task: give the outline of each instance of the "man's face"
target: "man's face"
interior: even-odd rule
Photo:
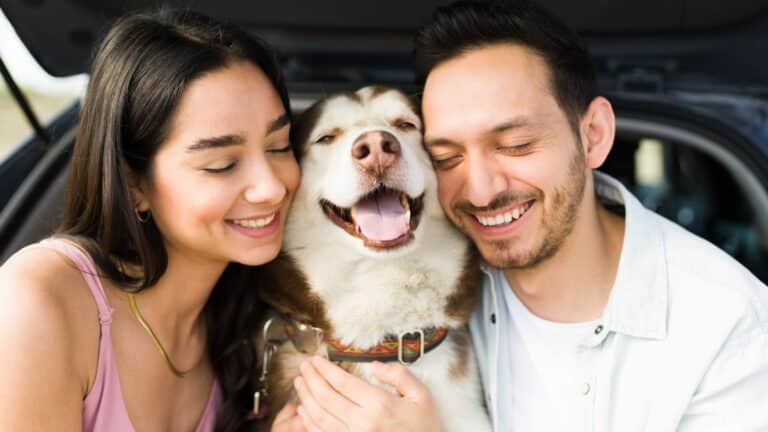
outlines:
[[[554,255],[572,230],[577,218],[586,182],[587,169],[581,142],[553,95],[548,67],[543,58],[529,49],[509,42],[476,49],[440,64],[428,75],[423,94],[423,110],[425,125],[425,142],[437,172],[441,205],[453,223],[474,241],[486,261],[499,268],[529,268]]]

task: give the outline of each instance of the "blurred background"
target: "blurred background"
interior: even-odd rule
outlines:
[[[71,103],[73,99],[81,97],[87,83],[87,77],[82,75],[66,78],[59,78],[51,76],[42,69],[20,41],[6,17],[0,11],[0,55],[9,71],[31,104],[41,123],[46,124],[47,120]],[[4,159],[13,146],[19,145],[32,133],[32,129],[7,87],[4,80],[0,79],[0,162]]]

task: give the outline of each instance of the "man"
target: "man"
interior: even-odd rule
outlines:
[[[422,105],[425,125],[425,143],[438,174],[440,203],[454,224],[472,239],[485,260],[482,298],[471,327],[490,414],[497,431],[768,431],[768,288],[721,250],[646,209],[617,180],[593,171],[602,165],[613,145],[615,120],[609,101],[596,95],[595,79],[585,48],[576,34],[542,8],[522,0],[507,4],[459,3],[437,10],[434,20],[419,33],[416,52],[417,76],[424,85]],[[417,396],[412,378],[400,370],[402,399],[377,397],[381,412],[397,413],[401,405],[428,414],[430,404]],[[321,375],[341,394],[354,401],[365,400],[361,386],[334,374],[325,364],[304,374],[308,381]],[[320,423],[319,407],[303,391],[302,407],[312,406],[314,424]],[[324,397],[320,405],[348,424],[340,410],[331,408],[333,397]]]
[[[471,326],[491,414],[497,430],[536,431],[577,431],[768,430],[768,289],[725,253],[644,208],[618,181],[593,171],[603,163],[613,145],[615,120],[609,101],[596,95],[594,75],[586,52],[577,35],[538,6],[520,0],[509,5],[459,4],[439,11],[417,40],[417,73],[424,81],[423,106],[426,145],[437,169],[441,204],[454,223],[474,241],[487,263],[482,302]]]

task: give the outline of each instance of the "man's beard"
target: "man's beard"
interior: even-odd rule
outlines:
[[[486,262],[495,267],[502,269],[530,269],[555,255],[572,231],[576,221],[578,210],[583,198],[586,183],[585,162],[585,156],[580,144],[577,140],[578,150],[569,164],[567,181],[554,189],[550,213],[546,207],[543,208],[542,223],[541,227],[544,232],[543,239],[531,249],[515,253],[513,243],[521,239],[496,240],[476,242],[478,248]],[[539,193],[522,196],[518,194],[506,194],[495,198],[490,205],[481,209],[469,206],[465,203],[454,207],[455,212],[491,211],[502,208],[507,205],[514,202],[520,203],[533,199],[544,207],[543,193]],[[464,227],[460,227],[465,233],[470,234]]]

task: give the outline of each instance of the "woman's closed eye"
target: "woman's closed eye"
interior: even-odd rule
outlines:
[[[230,161],[230,162],[212,165],[208,167],[202,168],[202,170],[208,173],[217,174],[224,173],[232,170],[237,165],[237,161]]]
[[[282,143],[269,148],[267,150],[268,153],[284,153],[291,152],[292,150],[292,146],[290,142],[286,143]]]

